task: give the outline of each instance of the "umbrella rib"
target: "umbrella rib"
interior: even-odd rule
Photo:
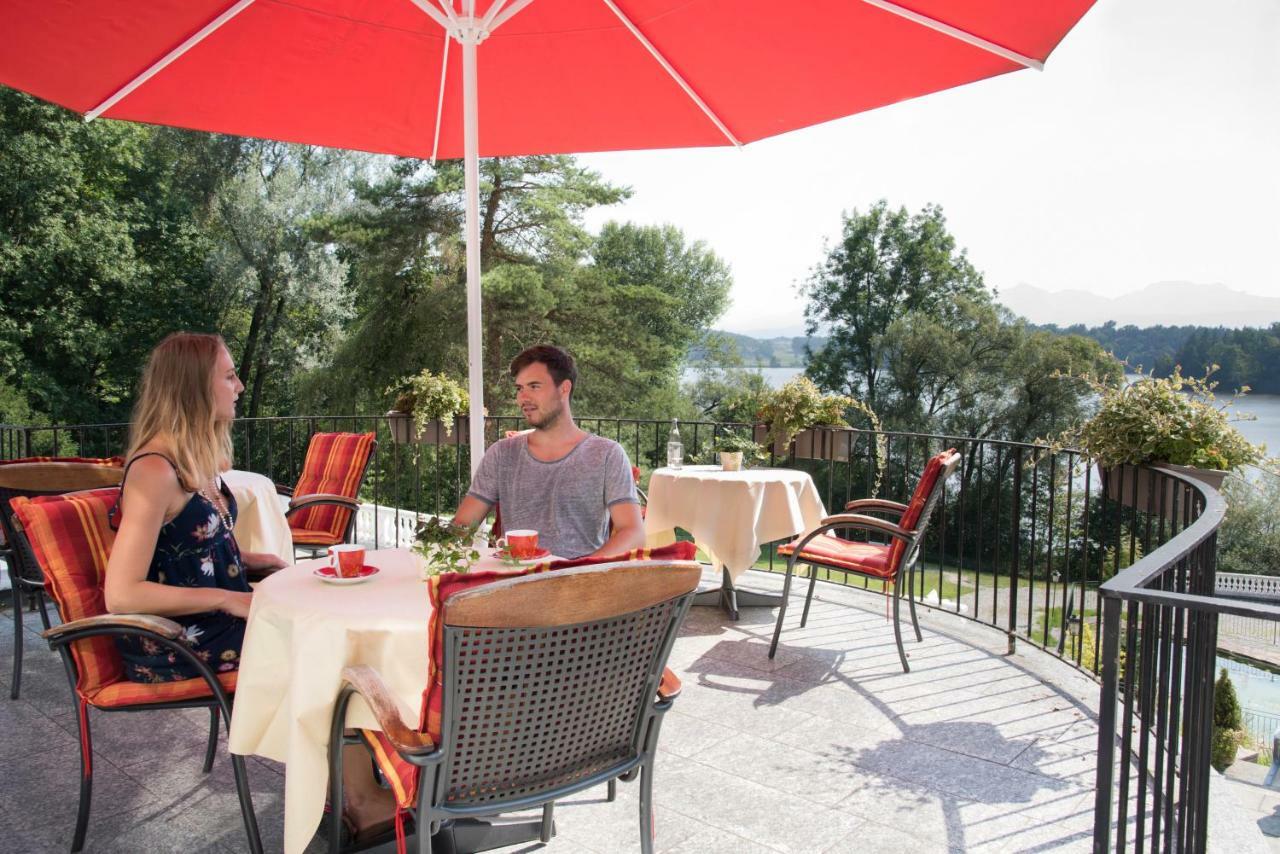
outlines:
[[[645,48],[698,107],[734,146],[741,147],[742,143],[737,139],[720,119],[691,86],[638,28],[619,8],[613,0],[602,0],[630,32]]]
[[[86,122],[92,121],[111,108],[136,89],[252,4],[256,0],[239,0],[202,28],[145,70],[98,105],[85,114]]]
[[[905,8],[887,0],[860,0],[865,3],[983,50],[1034,70],[1043,71],[1044,67],[1043,62],[1004,47],[974,34]]]
[[[485,20],[490,32],[500,26],[527,6],[531,4],[534,0],[517,0],[513,4],[500,14],[496,14],[495,10],[500,10],[505,0],[500,0],[492,10],[486,15]]]
[[[443,104],[445,92],[449,47],[451,39],[446,36],[442,52],[442,59],[437,109],[437,114],[431,159],[432,166],[436,165],[443,112]]]

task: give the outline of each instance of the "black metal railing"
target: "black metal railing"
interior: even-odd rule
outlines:
[[[1163,543],[1101,586],[1102,627],[1101,686],[1093,850],[1202,852],[1206,849],[1213,740],[1214,683],[1218,619],[1223,613],[1280,621],[1280,607],[1215,597],[1216,535],[1226,513],[1226,503],[1214,489],[1171,468],[1134,469],[1123,493],[1134,507],[1144,507],[1143,522],[1158,529]]]

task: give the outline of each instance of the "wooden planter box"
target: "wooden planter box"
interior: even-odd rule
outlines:
[[[849,460],[851,448],[857,443],[851,437],[853,432],[850,428],[836,427],[815,427],[803,430],[796,434],[792,441],[795,458],[845,461]],[[767,438],[767,425],[754,425],[753,441],[763,444]],[[789,449],[780,442],[775,442],[772,450],[776,457],[787,457]]]
[[[1163,506],[1166,516],[1172,517],[1174,511],[1175,479],[1158,472],[1153,474],[1143,467],[1125,464],[1108,468],[1098,467],[1103,490],[1109,499],[1144,512],[1160,513]],[[1197,478],[1216,490],[1220,490],[1227,471],[1162,463],[1157,464]],[[1182,514],[1186,500],[1180,495],[1177,513]],[[1164,494],[1160,496],[1161,486]]]
[[[393,442],[400,444],[450,445],[469,444],[466,418],[462,416],[455,418],[452,433],[446,433],[444,426],[439,420],[429,421],[422,432],[416,431],[412,415],[390,410],[386,415],[390,428]]]

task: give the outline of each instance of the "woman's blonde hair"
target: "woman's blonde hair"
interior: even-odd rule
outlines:
[[[146,444],[160,437],[176,466],[180,484],[186,491],[196,491],[199,486],[230,467],[232,457],[231,422],[218,419],[213,391],[214,371],[219,354],[226,345],[220,335],[180,332],[169,335],[153,349],[143,372],[130,426],[127,457],[131,458]]]

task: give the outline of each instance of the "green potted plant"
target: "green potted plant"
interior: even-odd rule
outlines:
[[[794,441],[796,458],[848,460],[853,443],[848,434],[850,429],[845,417],[846,410],[853,409],[867,416],[873,430],[880,433],[881,425],[874,411],[864,403],[846,396],[823,394],[811,380],[804,376],[798,376],[765,395],[756,416],[763,423],[756,431],[756,439],[771,445],[776,456],[786,455],[788,447]]]
[[[1147,488],[1152,478],[1140,475],[1138,466],[1157,465],[1182,471],[1209,484],[1214,489],[1220,488],[1224,477],[1235,468],[1265,461],[1265,449],[1250,443],[1232,425],[1230,412],[1239,396],[1247,392],[1247,387],[1226,403],[1219,404],[1213,395],[1214,384],[1208,380],[1216,366],[1201,379],[1184,377],[1178,367],[1170,377],[1158,378],[1148,374],[1128,385],[1109,385],[1089,376],[1085,378],[1098,397],[1097,411],[1088,421],[1065,431],[1050,442],[1050,449],[1077,448],[1097,464],[1108,497],[1142,508],[1160,507],[1161,497],[1151,496]],[[1172,485],[1168,483],[1163,505],[1169,513],[1173,510]]]
[[[397,395],[392,409],[386,414],[391,428],[393,440],[398,443],[447,444],[467,443],[468,439],[465,429],[454,430],[457,417],[469,410],[469,395],[464,387],[445,376],[426,369],[419,373],[405,378],[387,390]]]
[[[712,449],[718,455],[720,467],[725,471],[737,471],[742,469],[744,465],[764,460],[766,456],[764,449],[749,437],[737,433],[727,432],[722,434],[713,442]]]
[[[416,528],[413,551],[424,559],[422,574],[423,580],[446,571],[466,573],[481,556],[474,543],[477,528],[457,527],[434,516],[424,522],[420,522]]]

